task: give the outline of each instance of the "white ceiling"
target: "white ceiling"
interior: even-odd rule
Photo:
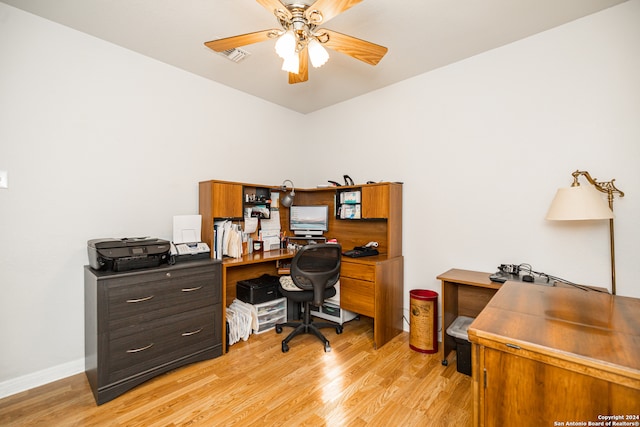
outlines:
[[[287,73],[280,70],[281,61],[274,52],[274,40],[242,47],[251,54],[237,64],[203,46],[204,41],[278,27],[277,19],[254,0],[1,0],[5,3],[78,30],[123,47],[301,113],[308,113],[346,100],[549,29],[620,3],[624,0],[365,0],[328,22],[324,27],[388,47],[389,51],[379,64],[374,67],[337,52],[329,51],[331,56],[328,63],[319,69],[309,68],[309,81],[293,85],[288,84]]]

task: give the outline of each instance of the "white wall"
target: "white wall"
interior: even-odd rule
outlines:
[[[627,196],[615,201],[618,294],[640,297],[638,261],[640,173],[638,169],[640,130],[640,59],[637,54],[640,43],[640,0],[633,0],[603,12],[307,116],[300,115],[17,10],[0,3],[0,169],[10,171],[10,189],[0,191],[0,332],[0,396],[83,370],[83,292],[82,265],[86,264],[87,238],[142,235],[170,238],[172,215],[197,212],[197,181],[215,178],[251,182],[278,183],[289,177],[299,186],[311,186],[349,174],[358,182],[385,180],[404,181],[405,308],[410,288],[440,289],[436,276],[452,267],[492,272],[498,264],[528,262],[536,269],[574,281],[607,286],[610,279],[607,223],[561,224],[545,222],[544,216],[557,187],[569,186],[573,169],[585,169],[601,180],[614,179]],[[289,153],[289,159],[277,158],[278,164],[295,164],[295,159],[309,159],[308,148],[293,140],[287,148],[275,124],[284,120],[301,125],[321,122],[326,130],[315,142],[323,147],[299,171],[245,167],[247,154],[270,161],[268,152]],[[265,143],[281,150],[264,151]]]
[[[284,178],[280,168],[259,167],[277,162],[293,163],[281,141],[277,124],[304,116],[123,49],[0,3],[0,169],[9,171],[9,190],[0,190],[0,242],[0,397],[30,384],[32,373],[37,379],[84,371],[84,314],[83,265],[87,264],[87,239],[103,237],[150,236],[171,239],[173,215],[198,213],[198,182],[214,178],[279,184]]]
[[[607,222],[553,223],[543,219],[557,188],[570,186],[575,169],[586,170],[603,182],[614,178],[626,197],[615,200],[617,294],[640,297],[640,224],[638,218],[640,211],[640,35],[640,1],[634,0],[566,25],[312,114],[313,120],[328,127],[321,140],[328,142],[322,169],[315,169],[308,184],[339,178],[346,172],[359,183],[369,180],[395,180],[404,182],[405,309],[409,306],[409,290],[419,288],[441,291],[436,276],[453,267],[494,273],[500,263],[530,263],[534,269],[579,283],[610,287],[610,258]]]

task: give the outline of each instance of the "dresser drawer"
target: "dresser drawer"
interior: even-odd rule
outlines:
[[[147,380],[163,373],[187,364],[219,356],[222,352],[223,315],[221,279],[222,273],[220,260],[197,260],[169,266],[123,272],[97,271],[85,265],[85,372],[97,404],[105,403]]]
[[[372,282],[349,278],[340,276],[340,307],[346,310],[350,311],[371,317],[375,317],[375,294],[374,283]]]
[[[105,340],[105,360],[108,365],[104,372],[107,376],[103,383],[111,383],[143,373],[147,370],[209,348],[220,342],[222,328],[219,320],[221,316],[221,303],[192,311],[171,316],[153,321],[127,327],[112,331]]]
[[[220,302],[220,288],[216,274],[209,271],[187,276],[171,273],[154,274],[146,276],[134,286],[125,280],[117,281],[112,281],[105,287],[106,297],[105,316],[108,320],[109,329],[118,328],[131,324],[151,321],[186,311],[218,303]]]
[[[363,280],[372,282],[375,281],[375,265],[368,265],[357,263],[353,263],[345,262],[343,258],[341,265],[341,278],[345,277]]]
[[[152,286],[159,283],[170,284],[187,288],[203,285],[217,284],[221,277],[221,269],[220,265],[211,265],[207,267],[183,268],[169,268],[140,271],[99,276],[100,278],[107,287],[108,297],[118,294],[123,297],[128,298],[134,298],[139,295],[135,288],[143,286]],[[218,289],[215,302],[219,302],[221,297],[221,290]]]

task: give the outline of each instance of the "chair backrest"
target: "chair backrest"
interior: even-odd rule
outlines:
[[[290,275],[295,285],[304,290],[314,290],[313,304],[319,307],[323,305],[325,289],[334,286],[340,278],[341,255],[342,249],[339,244],[315,244],[302,247],[296,254],[291,263]]]

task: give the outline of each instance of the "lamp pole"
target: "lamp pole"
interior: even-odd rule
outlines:
[[[600,182],[590,176],[589,172],[577,170],[571,174],[575,178],[572,187],[579,186],[578,177],[581,175],[585,177],[589,183],[593,185],[599,191],[607,194],[609,207],[613,212],[613,207],[614,193],[618,193],[619,197],[624,197],[624,193],[615,187],[614,178],[610,181]],[[615,255],[614,232],[614,218],[609,218],[610,238],[611,267],[612,285],[612,294],[616,295]]]

